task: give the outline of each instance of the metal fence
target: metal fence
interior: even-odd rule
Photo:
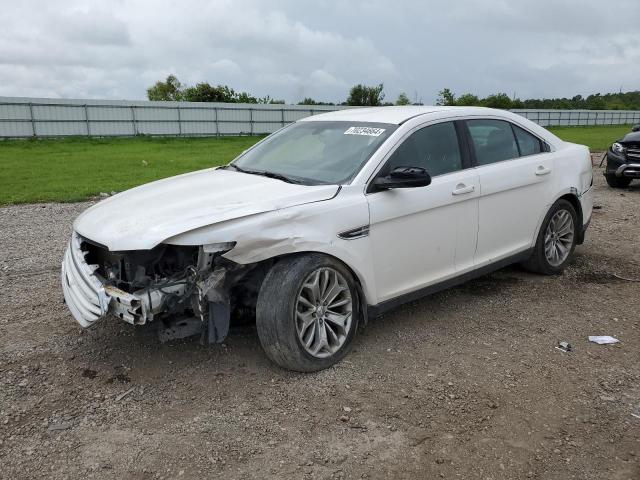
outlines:
[[[512,111],[544,127],[551,126],[577,126],[600,125],[619,125],[640,123],[640,111],[613,110],[541,110],[517,109]]]
[[[349,107],[331,106],[315,106],[178,102],[157,102],[33,99],[0,97],[0,137],[10,138],[23,137],[98,136],[132,136],[136,135],[187,136],[255,135],[271,133],[287,124],[308,116]]]
[[[272,105],[209,103],[47,99],[0,97],[0,137],[9,138],[33,137],[92,136],[104,137],[111,136],[156,135],[163,136],[207,136],[268,134],[287,124],[308,116],[350,107],[327,106]],[[543,126],[570,125],[607,125],[640,123],[640,111],[539,110],[512,110],[517,113]]]

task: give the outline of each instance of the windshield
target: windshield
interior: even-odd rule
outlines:
[[[284,177],[296,182],[310,185],[323,184],[344,184],[355,176],[370,157],[398,126],[390,124],[350,122],[308,121],[296,123],[272,135],[230,164],[239,170],[249,173],[272,174],[275,178]]]

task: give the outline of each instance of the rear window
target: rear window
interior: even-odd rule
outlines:
[[[485,120],[469,120],[467,123],[475,150],[478,165],[486,165],[519,157],[519,152],[515,137],[510,123],[504,121],[487,119]]]
[[[520,151],[521,156],[525,156],[537,154],[543,152],[542,142],[536,137],[528,132],[517,126],[513,124],[513,127],[516,137]]]

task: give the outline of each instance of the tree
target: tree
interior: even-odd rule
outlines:
[[[436,105],[443,106],[451,106],[456,105],[456,100],[454,95],[449,88],[445,88],[438,93],[438,97],[436,101]]]
[[[201,82],[192,87],[184,88],[183,96],[184,100],[192,102],[232,102],[235,95],[235,91],[227,86],[220,85],[216,87],[211,86],[208,82]]]
[[[321,101],[317,101],[312,98],[308,97],[307,97],[302,100],[302,101],[298,102],[298,105],[336,105],[333,103]]]
[[[285,100],[280,100],[274,99],[269,96],[258,98],[246,92],[237,92],[232,88],[226,85],[221,85],[213,86],[207,82],[202,82],[198,83],[194,86],[184,87],[174,75],[169,75],[165,81],[159,81],[147,89],[147,95],[149,100],[160,100],[164,101],[175,100],[181,100],[193,102],[214,102],[237,103],[248,103],[255,104],[260,103],[283,104]]]
[[[396,101],[396,105],[404,106],[405,105],[409,105],[412,103],[406,94],[407,93],[401,92],[398,97]]]
[[[233,97],[228,101],[232,102],[253,104],[260,103],[267,103],[265,102],[259,102],[258,98],[255,97],[246,92],[241,92],[239,93],[231,96]]]
[[[606,109],[606,103],[603,97],[599,93],[597,94],[587,96],[586,102],[587,108],[593,110],[597,110]]]
[[[281,99],[276,99],[272,98],[268,95],[266,96],[258,99],[258,103],[265,104],[285,104],[285,101]]]
[[[479,106],[482,104],[480,99],[475,95],[468,93],[462,95],[457,99],[455,104],[459,106]]]
[[[468,93],[463,95],[456,99],[455,95],[448,89],[444,89],[438,95],[438,104],[453,104],[461,106],[475,106],[479,105],[502,109],[519,109],[523,108],[532,109],[582,109],[595,110],[599,109],[610,110],[640,110],[640,91],[623,92],[602,94],[598,93],[590,95],[586,98],[581,95],[576,95],[570,98],[550,98],[521,100],[517,98],[510,98],[504,93],[494,94],[484,98]]]
[[[285,100],[279,100],[273,99],[269,96],[258,98],[246,92],[237,92],[232,88],[226,85],[213,86],[206,82],[201,82],[194,86],[185,88],[182,92],[181,98],[186,101],[195,102],[215,102],[259,104],[257,103],[270,104],[283,104]]]
[[[486,98],[482,101],[483,105],[490,108],[503,109],[508,109],[512,108],[512,101],[508,95],[504,93],[500,93],[491,95]]]
[[[175,75],[169,74],[164,82],[160,81],[156,82],[153,86],[147,89],[147,96],[149,101],[178,101],[182,99],[183,93],[183,87]]]
[[[382,83],[376,86],[367,86],[359,84],[352,87],[346,102],[347,105],[358,106],[380,106],[385,96],[383,92],[383,85]]]

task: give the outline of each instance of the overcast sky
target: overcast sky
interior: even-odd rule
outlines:
[[[563,96],[640,89],[640,0],[348,0],[208,0],[91,1],[87,0],[2,0],[0,18],[0,95],[46,97],[130,99],[145,99],[145,88],[172,72],[186,85],[202,81],[294,102],[308,96],[319,100],[343,101],[353,83],[384,84],[387,100],[394,100],[401,91],[432,104],[439,90],[447,86],[457,93],[472,92],[482,96],[499,91],[523,98]]]

